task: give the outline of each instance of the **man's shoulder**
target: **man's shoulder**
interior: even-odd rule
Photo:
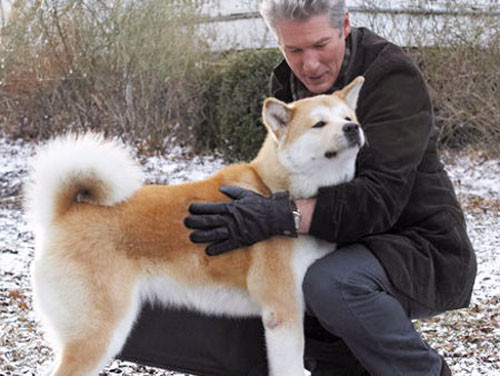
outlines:
[[[353,60],[358,63],[363,64],[365,68],[375,62],[391,60],[410,63],[411,59],[407,53],[401,47],[366,28],[353,28],[352,35]]]
[[[351,31],[351,38],[356,41],[358,45],[364,48],[371,48],[378,49],[383,48],[387,45],[392,44],[391,42],[369,29],[364,27],[353,27]]]
[[[363,75],[366,80],[364,87],[377,86],[389,76],[395,73],[399,75],[403,74],[407,77],[412,77],[416,84],[420,85],[422,81],[422,75],[416,64],[407,52],[400,47],[366,28],[353,29],[352,36],[352,51],[351,58],[347,72],[346,82],[350,82],[354,78],[359,75]]]

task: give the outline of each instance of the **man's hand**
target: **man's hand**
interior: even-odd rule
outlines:
[[[220,191],[235,201],[228,202],[204,203],[192,203],[189,208],[190,216],[186,217],[184,222],[186,227],[197,230],[190,234],[191,241],[195,243],[210,243],[206,248],[206,254],[211,255],[217,255],[241,247],[248,246],[276,235],[297,236],[292,210],[291,201],[287,192],[276,193],[268,198],[249,190],[232,186],[221,186]]]

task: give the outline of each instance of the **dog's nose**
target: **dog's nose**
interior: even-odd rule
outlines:
[[[343,132],[347,135],[354,135],[358,133],[359,126],[355,123],[347,123],[343,125]]]
[[[343,125],[342,129],[347,140],[350,146],[358,145],[359,146],[361,144],[360,129],[359,125],[351,122],[352,123],[347,123]]]

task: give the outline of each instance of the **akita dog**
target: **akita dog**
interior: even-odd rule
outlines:
[[[274,376],[304,376],[303,357],[304,346],[303,323],[304,300],[301,286],[306,269],[317,259],[334,250],[335,246],[308,236],[290,237],[278,236],[250,247],[213,257],[207,256],[202,245],[193,244],[183,223],[192,202],[229,200],[219,190],[220,185],[233,185],[251,189],[263,195],[287,190],[294,199],[314,197],[319,187],[347,182],[354,177],[356,155],[365,140],[355,114],[356,101],[364,79],[360,76],[345,88],[330,95],[321,95],[286,104],[274,98],[266,98],[263,107],[263,121],[268,129],[268,135],[258,155],[252,162],[231,165],[204,180],[171,186],[153,185],[142,186],[141,169],[122,145],[93,134],[55,138],[40,150],[34,161],[30,182],[27,186],[27,214],[34,224],[36,248],[32,271],[35,306],[54,345],[56,360],[52,375],[62,376],[95,375],[122,349],[143,303],[151,301],[198,310],[209,314],[235,316],[261,316],[265,330],[270,374]]]

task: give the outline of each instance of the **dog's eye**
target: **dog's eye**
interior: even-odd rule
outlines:
[[[327,124],[323,121],[320,121],[316,123],[313,127],[314,128],[321,128],[325,126]]]
[[[347,115],[344,119],[347,121],[350,121],[348,122],[352,121],[352,118],[348,116]]]

